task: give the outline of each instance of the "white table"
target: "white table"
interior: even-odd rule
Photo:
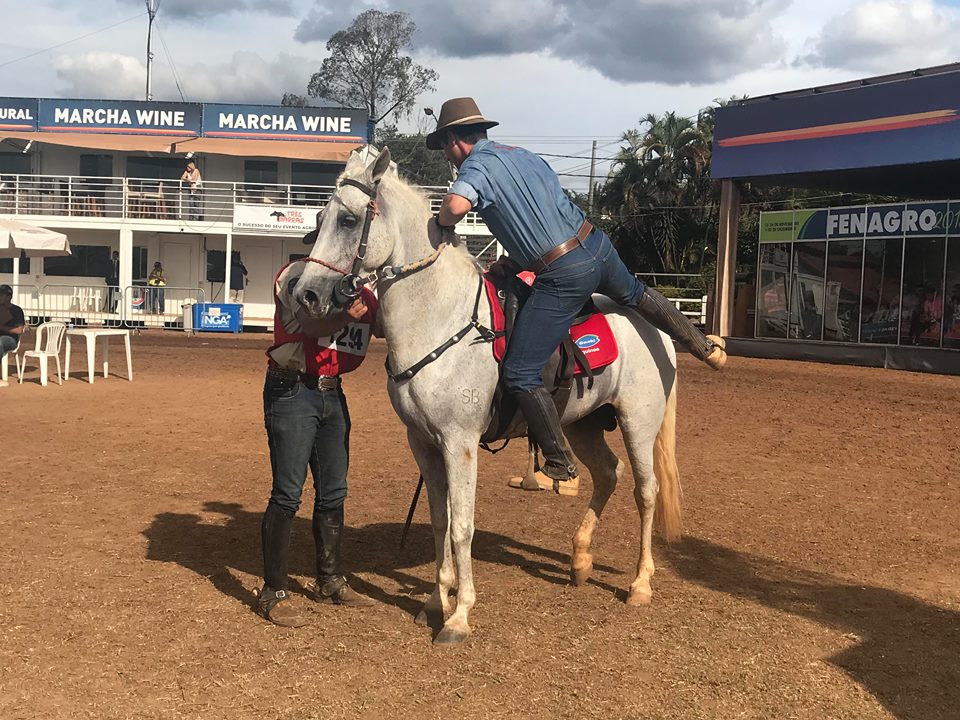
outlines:
[[[94,365],[96,341],[97,337],[104,337],[102,357],[103,364],[102,369],[104,379],[109,375],[109,336],[122,336],[124,340],[126,356],[128,381],[133,381],[132,362],[130,340],[130,331],[125,329],[99,328],[86,328],[66,330],[66,345],[64,378],[69,380],[71,349],[71,337],[84,337],[86,341],[88,377],[88,383],[93,383],[95,374]]]

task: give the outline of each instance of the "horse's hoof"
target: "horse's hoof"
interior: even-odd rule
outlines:
[[[652,591],[638,588],[630,591],[627,597],[626,604],[632,606],[646,606],[651,604],[652,598]]]
[[[581,567],[571,566],[570,573],[571,580],[575,586],[581,586],[587,583],[592,573],[593,567],[592,559],[585,566]]]
[[[470,633],[460,630],[444,626],[434,640],[434,645],[443,646],[450,646],[460,644],[466,640]]]

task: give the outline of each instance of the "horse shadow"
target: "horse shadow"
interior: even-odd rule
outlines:
[[[188,513],[158,513],[143,533],[148,542],[147,560],[161,562],[173,562],[209,580],[220,592],[248,604],[254,603],[253,588],[247,587],[236,577],[234,571],[260,578],[263,570],[260,537],[261,511],[250,511],[235,503],[208,501],[203,505],[204,515]],[[431,525],[419,523],[411,525],[405,547],[401,550],[399,546],[403,523],[377,523],[359,527],[345,526],[343,536],[343,570],[351,575],[351,584],[359,591],[382,603],[394,606],[412,615],[419,612],[424,598],[415,596],[431,593],[434,580],[426,580],[410,571],[434,560],[434,539]],[[478,530],[474,534],[473,560],[518,568],[530,576],[558,585],[568,583],[569,555],[520,541],[490,531]],[[312,577],[315,573],[315,558],[310,517],[294,517],[289,557],[289,575]],[[400,589],[392,592],[353,574],[382,577],[393,581]],[[623,594],[616,587],[591,579],[593,585],[615,594]],[[617,575],[621,571],[598,564],[596,570]],[[291,590],[304,590],[291,576]]]
[[[701,539],[688,537],[679,543],[664,547],[663,553],[680,576],[708,588],[804,618],[845,633],[855,644],[827,659],[879,700],[892,714],[901,719],[960,718],[960,612],[932,605],[912,596],[886,588],[847,583],[830,576],[758,556],[742,553]]]

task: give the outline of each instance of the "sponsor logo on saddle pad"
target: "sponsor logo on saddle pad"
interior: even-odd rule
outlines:
[[[576,344],[582,351],[593,347],[599,344],[601,340],[599,336],[595,334],[586,334],[576,340]]]

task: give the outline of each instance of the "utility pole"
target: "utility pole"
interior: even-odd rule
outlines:
[[[150,102],[153,98],[152,93],[152,72],[153,54],[151,49],[152,33],[153,24],[159,5],[159,0],[145,0],[148,16],[147,54],[146,65],[146,100]]]
[[[592,214],[594,199],[594,186],[595,178],[596,160],[597,142],[595,139],[592,143],[591,163],[590,170],[588,200],[588,214]]]

